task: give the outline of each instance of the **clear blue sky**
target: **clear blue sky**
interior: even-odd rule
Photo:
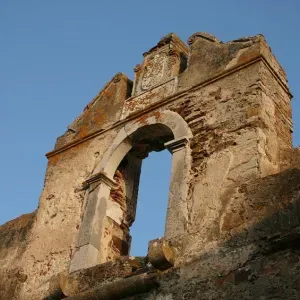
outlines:
[[[134,66],[142,61],[142,53],[154,46],[161,37],[170,32],[176,32],[184,41],[195,32],[204,31],[214,34],[221,40],[226,41],[249,35],[264,34],[274,53],[286,71],[294,98],[293,102],[295,131],[293,144],[300,145],[300,89],[299,80],[300,62],[299,58],[300,48],[299,30],[300,26],[300,0],[280,0],[176,1],[140,1],[95,1],[62,0],[42,1],[1,0],[0,5],[0,123],[2,130],[0,153],[0,175],[1,197],[0,224],[36,208],[43,184],[45,170],[47,161],[44,154],[52,149],[57,136],[61,135],[76,116],[80,114],[85,106],[113,75],[120,71],[132,78]],[[148,239],[162,236],[170,167],[170,157],[164,152],[146,159],[143,169],[140,203],[138,218],[146,223],[155,220],[155,226],[142,227],[137,224],[134,229],[134,239],[140,242],[134,245],[133,254],[144,254]],[[148,222],[146,216],[151,216]]]

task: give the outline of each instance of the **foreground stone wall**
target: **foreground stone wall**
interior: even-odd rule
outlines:
[[[257,221],[241,233],[233,235],[215,249],[184,263],[180,268],[170,270],[164,273],[157,274],[157,280],[161,285],[149,293],[127,298],[132,300],[145,299],[204,299],[299,299],[300,287],[299,267],[300,259],[299,245],[300,237],[299,225],[300,215],[300,183],[299,179],[300,169],[293,169],[281,173],[256,180],[250,184],[240,186],[240,192],[248,195],[244,201],[245,215],[256,214]]]
[[[122,73],[117,74],[99,93],[57,141],[54,150],[48,153],[48,163],[44,187],[37,212],[33,216],[23,217],[20,226],[18,219],[0,227],[0,237],[4,242],[0,252],[0,258],[4,263],[0,278],[0,286],[5,287],[0,299],[31,299],[61,299],[66,296],[72,299],[119,299],[130,296],[137,299],[267,299],[273,295],[282,299],[292,299],[298,295],[298,225],[299,175],[300,160],[299,149],[292,149],[292,128],[290,95],[285,74],[262,36],[241,39],[224,43],[208,33],[196,33],[188,40],[189,48],[174,34],[167,35],[154,47],[144,54],[144,61],[135,67],[135,79],[133,83]],[[172,173],[164,239],[150,242],[148,257],[139,259],[128,258],[130,243],[130,226],[134,220],[141,160],[151,151],[160,151],[166,148],[173,154]],[[284,264],[285,260],[289,262],[289,269]]]
[[[64,289],[70,292],[68,299],[114,299],[123,298],[128,300],[151,299],[166,299],[170,300],[193,299],[293,299],[299,299],[299,271],[300,211],[300,194],[299,169],[292,169],[275,175],[271,175],[240,186],[239,192],[245,196],[244,210],[247,215],[254,215],[257,221],[240,233],[234,234],[216,247],[205,252],[195,257],[185,257],[183,264],[162,272],[158,270],[149,269],[144,273],[143,284],[139,273],[133,267],[143,270],[144,266],[133,261],[128,264],[121,261],[117,264],[101,265],[79,272],[69,280],[69,287]],[[189,248],[184,240],[173,244],[173,248],[180,247]],[[195,241],[199,238],[194,236]],[[130,286],[131,290],[125,288]],[[74,297],[71,292],[75,292]]]

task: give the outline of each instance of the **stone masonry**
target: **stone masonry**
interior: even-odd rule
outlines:
[[[162,38],[155,47],[144,53],[142,62],[135,67],[135,77],[133,82],[122,73],[116,74],[86,107],[82,113],[57,140],[54,150],[46,154],[48,161],[44,187],[37,210],[31,214],[22,216],[5,224],[0,227],[0,300],[83,299],[171,300],[192,299],[300,299],[300,150],[292,147],[292,132],[291,95],[284,70],[277,61],[262,35],[239,39],[224,43],[208,33],[198,32],[189,37],[187,45],[172,33]],[[148,255],[144,257],[129,257],[131,239],[130,227],[134,221],[142,161],[152,151],[159,151],[167,149],[172,153],[172,171],[164,236],[149,242]]]

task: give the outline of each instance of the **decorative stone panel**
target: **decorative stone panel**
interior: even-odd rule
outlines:
[[[178,75],[185,69],[187,60],[188,50],[187,46],[173,33],[162,38],[157,45],[144,54],[144,60],[142,64],[135,67],[135,78],[132,96],[137,96],[144,92],[152,89]]]

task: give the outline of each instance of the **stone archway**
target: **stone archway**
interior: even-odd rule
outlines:
[[[187,208],[188,180],[190,172],[190,154],[189,139],[193,136],[186,122],[177,113],[170,111],[164,111],[150,115],[146,118],[129,123],[122,127],[111,145],[104,154],[103,158],[91,177],[86,182],[88,189],[88,199],[86,208],[82,222],[80,227],[76,244],[77,251],[75,253],[70,265],[70,273],[85,268],[90,267],[103,262],[107,260],[107,252],[105,246],[112,237],[105,233],[107,217],[111,217],[120,228],[124,227],[122,223],[123,213],[121,207],[109,200],[112,189],[117,189],[117,184],[114,179],[115,172],[122,161],[124,157],[137,150],[137,144],[140,144],[141,138],[148,135],[147,146],[166,148],[172,153],[172,169],[169,194],[167,216],[165,228],[165,238],[172,238],[183,233],[187,224]],[[137,167],[141,167],[137,159],[130,160]],[[154,146],[152,142],[160,140],[160,144]],[[158,131],[161,139],[155,137]],[[143,142],[145,145],[145,138]]]

